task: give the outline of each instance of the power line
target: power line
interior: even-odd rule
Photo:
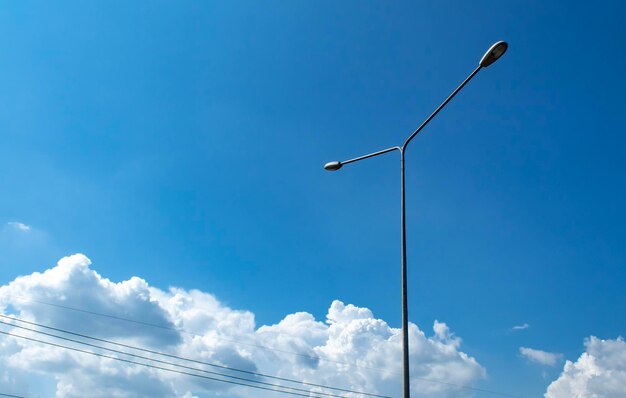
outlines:
[[[201,335],[187,331],[181,328],[174,328],[162,325],[150,323],[114,315],[101,313],[93,311],[27,298],[15,295],[6,295],[21,300],[59,308],[88,314],[142,325],[167,330],[174,331],[197,337],[202,337]],[[319,360],[327,362],[350,366],[359,369],[365,369],[380,372],[384,371],[399,376],[400,374],[396,372],[390,372],[385,369],[373,367],[369,367],[356,364],[328,359],[320,356],[303,354],[285,350],[249,343],[227,339],[215,336],[216,339],[230,342],[234,344],[251,346],[272,351],[281,352],[306,358]],[[440,384],[471,391],[482,392],[494,395],[515,398],[525,398],[518,395],[490,390],[433,379],[416,376],[411,376],[411,378],[431,383]],[[271,377],[273,376],[262,375],[265,377]],[[291,381],[287,379],[284,381]],[[302,382],[297,382],[303,384]]]
[[[27,397],[15,395],[3,393],[0,393],[0,396],[15,398],[25,398]]]
[[[6,295],[8,296],[22,300],[59,308],[107,318],[137,324],[144,326],[183,333],[193,336],[202,337],[202,335],[184,330],[184,329],[146,322],[114,315],[67,306],[55,303],[51,303],[38,300],[25,298],[20,296],[10,295]],[[361,368],[373,370],[381,370],[383,369],[369,368],[346,362],[336,361],[316,355],[309,355],[262,345],[244,342],[236,340],[228,339],[219,336],[215,336],[216,339],[239,345],[244,345],[263,349],[273,351],[285,353],[310,359],[314,359],[346,365]]]
[[[32,302],[40,304],[74,311],[107,318],[123,321],[166,330],[181,332],[181,331],[186,333],[183,329],[177,328],[131,319],[109,314],[108,314],[77,308],[63,305],[55,303],[46,302],[38,300],[26,298],[21,296],[11,295],[7,295],[7,296],[19,299],[19,300]]]
[[[274,376],[264,374],[211,363],[178,356],[148,349],[112,341],[70,331],[20,319],[15,317],[0,314],[0,317],[23,323],[80,337],[145,352],[171,358],[199,364],[263,377],[305,385],[333,390],[381,398],[390,398],[388,396],[330,386]],[[135,354],[128,353],[107,348],[47,333],[5,322],[0,320],[0,323],[46,335],[106,350],[131,356],[136,356]],[[188,368],[208,373],[265,384],[261,382],[216,372],[212,372],[194,368]],[[136,357],[144,359],[152,360],[186,368],[186,366],[158,360],[141,356]],[[335,396],[331,394],[327,394],[319,393],[324,395]],[[310,390],[301,390],[305,392]]]
[[[136,320],[115,315],[108,314],[77,308],[60,304],[47,302],[14,295],[7,295],[7,296],[26,301],[59,308],[107,318],[165,330],[174,331],[192,336],[204,337],[196,333],[190,332],[183,329]],[[373,367],[369,367],[346,362],[333,360],[317,355],[309,355],[262,345],[233,340],[217,336],[213,336],[217,339],[238,345],[242,345],[259,348],[266,350],[285,353],[309,359],[317,360],[349,366],[360,369],[364,369],[390,373],[397,375],[402,375],[396,372],[390,372],[385,369]]]
[[[11,324],[0,320],[0,323],[47,336],[99,349],[110,352],[129,356],[135,358],[151,361],[158,363],[177,367],[198,372],[215,375],[242,381],[254,383],[296,391],[310,393],[310,390],[280,385],[234,376],[222,373],[209,371],[202,369],[191,367],[170,362],[125,352],[75,340],[52,334],[35,330],[33,329]],[[315,392],[316,394],[338,398],[343,398],[345,396],[321,392]],[[385,398],[391,398],[389,397],[381,396]]]
[[[291,391],[287,391],[275,388],[266,387],[217,378],[163,367],[121,358],[109,355],[94,352],[45,341],[32,338],[3,331],[0,331],[0,334],[8,335],[9,336],[56,347],[78,352],[95,356],[151,368],[200,378],[225,383],[247,387],[283,393],[286,394],[311,398],[324,398],[323,396],[311,394],[318,394],[320,393],[311,391],[306,394]],[[277,386],[280,388],[287,388],[283,386]]]

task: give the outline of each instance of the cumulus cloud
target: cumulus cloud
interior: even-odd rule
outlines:
[[[521,355],[533,362],[549,366],[555,366],[558,362],[562,356],[562,354],[546,352],[546,351],[523,347],[520,347],[519,350]]]
[[[528,328],[531,326],[527,323],[525,323],[521,325],[516,325],[512,327],[512,329],[513,331],[529,329]]]
[[[619,398],[624,397],[626,390],[626,344],[622,338],[603,340],[592,336],[585,341],[585,351],[576,362],[566,361],[563,371],[557,380],[550,384],[545,395],[546,398],[568,398],[572,397],[589,398]]]
[[[214,296],[203,291],[172,288],[166,291],[152,287],[143,279],[135,277],[119,282],[109,281],[91,268],[91,261],[80,253],[60,260],[56,266],[43,272],[20,277],[0,288],[0,312],[31,321],[77,332],[224,366],[317,384],[395,396],[400,396],[401,331],[376,318],[370,310],[334,300],[324,321],[316,320],[311,314],[304,312],[289,314],[276,324],[257,327],[253,313],[227,307]],[[41,395],[62,398],[87,397],[202,397],[223,394],[234,397],[269,397],[275,394],[157,370],[0,335],[0,384],[12,394],[27,395],[32,391],[47,391]],[[470,397],[471,392],[463,388],[484,377],[486,372],[475,359],[461,351],[461,339],[454,335],[444,322],[434,321],[433,335],[428,335],[414,324],[409,324],[412,388],[424,397]],[[0,325],[0,330],[48,340],[32,333]],[[136,323],[125,322],[117,318],[134,319]],[[68,308],[88,309],[91,314]],[[115,316],[99,316],[95,313]]]
[[[20,231],[27,232],[31,230],[31,227],[21,222],[13,221],[7,223],[7,226],[13,229]]]

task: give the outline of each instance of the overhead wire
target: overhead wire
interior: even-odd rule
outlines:
[[[28,299],[20,296],[10,295],[10,297],[17,298],[21,300],[64,309],[117,320],[165,330],[173,331],[186,334],[193,336],[202,337],[202,335],[185,330],[185,329],[173,327],[127,318],[115,315],[108,314],[82,309],[55,303],[51,303],[33,299]],[[362,368],[373,370],[381,370],[383,369],[369,368],[350,363],[332,360],[318,355],[312,355],[300,353],[252,343],[248,343],[237,340],[228,339],[218,336],[214,336],[216,339],[232,343],[238,345],[242,345],[259,348],[271,351],[280,352],[302,357],[310,359],[314,359]]]
[[[12,326],[20,329],[25,330],[55,338],[87,346],[118,354],[126,355],[132,357],[181,368],[199,372],[233,379],[243,381],[287,389],[295,391],[308,392],[312,391],[309,390],[269,383],[230,375],[187,366],[152,358],[108,348],[55,335],[16,325],[12,325],[1,320],[0,323]],[[345,396],[339,395],[320,392],[316,392],[317,394],[331,397],[342,398]]]
[[[14,295],[6,295],[11,297],[26,301],[59,308],[117,320],[165,330],[173,331],[197,337],[203,337],[202,335],[188,331],[184,329],[151,323],[123,317],[115,315],[107,314],[73,307],[55,303],[51,303],[34,299],[30,299]],[[360,369],[364,369],[400,375],[400,373],[394,372],[390,372],[386,369],[365,366],[347,362],[334,360],[317,355],[312,355],[300,353],[252,343],[248,343],[237,340],[227,339],[223,337],[215,336],[213,338],[238,345],[242,345],[259,348],[266,350],[284,353],[309,359],[317,360],[349,366]]]
[[[19,398],[27,398],[23,396],[21,396],[10,394],[4,393],[0,393],[0,396],[4,397]]]
[[[14,295],[7,295],[21,300],[59,308],[117,320],[167,330],[178,332],[193,336],[202,337],[201,335],[187,331],[181,328],[177,328],[156,324],[141,321],[109,314],[106,314],[88,310],[37,300]],[[355,368],[371,370],[390,374],[401,375],[396,372],[391,372],[385,369],[374,367],[369,367],[356,364],[328,359],[320,356],[303,354],[250,343],[215,337],[217,339],[230,342],[234,344],[251,346],[277,352],[281,352],[311,359],[315,359],[327,362],[351,366]],[[460,384],[453,383],[442,380],[421,377],[412,375],[411,378],[426,382],[450,386],[471,391],[481,392],[499,396],[514,398],[524,398],[518,395],[474,387]]]
[[[14,321],[31,325],[79,337],[122,347],[175,359],[217,368],[278,380],[332,390],[345,392],[380,398],[391,398],[387,396],[360,391],[301,381],[293,379],[274,376],[252,371],[244,370],[226,366],[165,353],[149,349],[122,343],[87,335],[28,321],[15,317],[0,314],[0,317]],[[145,357],[130,353],[115,350],[47,333],[5,322],[0,320],[0,323],[26,330],[73,342],[128,355],[150,360],[172,364],[172,363]],[[204,372],[239,379],[238,377],[221,373],[202,370]],[[185,365],[174,365],[187,368]],[[199,370],[194,367],[189,369]],[[249,381],[251,379],[242,379]],[[262,383],[257,381],[254,382]]]
[[[231,380],[226,380],[214,377],[201,375],[184,371],[172,369],[160,366],[135,361],[127,359],[120,358],[113,356],[63,345],[16,334],[0,330],[0,334],[2,334],[17,338],[28,340],[34,342],[52,346],[99,357],[141,366],[189,376],[220,382],[241,386],[282,393],[292,395],[314,398],[325,398],[321,395],[317,395],[320,393],[313,391],[308,391],[306,394],[292,391],[288,391],[277,388],[273,388],[239,382]],[[282,385],[277,387],[284,388]],[[340,397],[347,398],[347,396],[342,396]]]

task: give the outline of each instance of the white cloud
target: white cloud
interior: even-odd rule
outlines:
[[[545,395],[546,398],[569,398],[573,397],[586,398],[623,398],[626,394],[626,344],[622,338],[603,340],[592,336],[585,341],[586,351],[580,356],[576,362],[566,361],[563,371],[557,380],[550,384]]]
[[[551,366],[555,366],[558,362],[562,356],[562,354],[546,352],[545,351],[529,348],[524,347],[520,347],[519,350],[522,355],[529,360],[543,365]]]
[[[31,230],[31,227],[21,222],[13,221],[12,222],[8,222],[7,224],[9,227],[20,231],[27,232]]]
[[[370,310],[335,300],[330,306],[325,322],[319,321],[307,312],[288,314],[278,324],[256,327],[253,313],[228,308],[212,295],[205,292],[175,288],[165,291],[149,286],[147,282],[137,277],[116,283],[102,277],[90,267],[91,261],[83,255],[77,254],[60,260],[55,268],[18,278],[0,288],[0,311],[32,321],[99,337],[147,347],[226,366],[314,383],[395,396],[400,396],[401,332],[373,315]],[[44,395],[62,398],[87,397],[200,397],[228,392],[233,397],[270,397],[274,394],[164,372],[38,344],[5,336],[0,336],[0,380],[12,393],[26,395],[32,390],[49,389]],[[412,388],[424,397],[470,397],[472,392],[462,388],[486,376],[485,372],[475,359],[460,350],[461,340],[453,334],[445,323],[435,321],[432,336],[428,336],[414,324],[409,324]],[[45,305],[40,302],[50,302],[133,319],[146,323],[166,326],[157,328]],[[1,325],[0,330],[11,329]]]
[[[516,331],[519,330],[524,330],[529,328],[531,326],[527,323],[525,323],[521,325],[516,325],[512,327],[512,330]]]

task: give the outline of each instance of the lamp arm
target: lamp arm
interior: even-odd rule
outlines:
[[[447,98],[414,132],[410,135],[401,148],[402,152],[404,152],[407,146],[414,137],[425,127],[454,96],[482,69],[480,65],[450,94]]]
[[[388,148],[377,152],[351,159],[344,161],[340,163],[344,165],[362,160],[380,155],[396,150],[398,150],[402,152],[402,148],[397,146],[395,147]]]

